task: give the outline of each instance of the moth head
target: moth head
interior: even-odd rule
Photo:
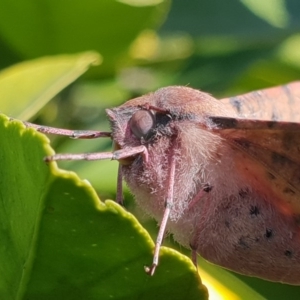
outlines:
[[[210,127],[209,121],[209,117],[213,115],[230,115],[231,112],[224,111],[220,102],[209,95],[200,91],[191,88],[178,86],[172,86],[170,87],[162,88],[153,93],[130,100],[118,107],[106,110],[112,127],[112,137],[115,145],[115,149],[123,149],[127,147],[135,147],[144,145],[153,152],[162,153],[162,149],[165,149],[171,138],[177,135],[183,135],[189,125],[189,136],[195,136],[190,127],[192,126],[197,130],[200,128],[206,129]],[[134,157],[119,162],[129,164],[134,161]]]
[[[117,150],[131,147],[132,148],[144,145],[147,149],[151,148],[154,149],[159,146],[160,139],[171,137],[174,132],[172,125],[172,117],[166,112],[159,112],[152,108],[147,104],[143,104],[136,106],[121,106],[117,108],[106,110],[110,120],[112,129],[112,136],[114,144],[114,150]],[[130,165],[138,155],[133,156],[119,161],[123,165]]]

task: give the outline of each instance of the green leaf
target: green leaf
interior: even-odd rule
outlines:
[[[168,18],[161,30],[165,32],[176,31],[187,32],[198,38],[214,38],[219,37],[236,38],[242,43],[238,46],[246,46],[254,42],[256,45],[258,41],[265,44],[268,43],[273,43],[292,33],[299,31],[300,25],[300,20],[298,17],[300,8],[298,0],[283,1],[277,0],[269,1],[246,0],[240,1],[204,0],[200,1],[194,0],[190,0],[188,5],[183,1],[174,1]]]
[[[0,95],[1,103],[0,110],[4,113],[24,120],[29,118],[33,115],[40,109],[50,100],[64,88],[75,80],[87,70],[89,66],[100,62],[100,56],[94,52],[86,52],[81,54],[71,55],[61,55],[50,57],[44,57],[33,60],[20,63],[6,69],[0,73]]]
[[[147,2],[138,6],[133,4],[109,0],[65,1],[54,1],[50,0],[38,1],[19,0],[17,5],[10,0],[3,0],[1,4],[0,17],[0,35],[4,37],[8,45],[26,59],[47,55],[53,55],[61,53],[73,53],[92,50],[100,52],[104,58],[104,67],[108,73],[117,65],[121,55],[127,50],[129,46],[142,30],[157,27],[168,11],[170,0]],[[104,72],[103,67],[99,71]]]
[[[240,0],[244,5],[257,16],[275,27],[282,28],[287,27],[289,23],[290,19],[290,15],[287,8],[287,3],[283,0],[266,0],[262,2],[258,0]]]
[[[76,174],[58,169],[56,163],[45,164],[42,158],[53,153],[45,136],[31,129],[25,129],[22,123],[1,116],[0,181],[0,237],[1,241],[0,254],[2,263],[0,269],[0,298],[8,300],[13,299],[47,299],[157,299],[207,299],[207,292],[190,260],[186,257],[168,248],[163,248],[161,252],[160,265],[152,278],[144,273],[143,266],[151,263],[154,244],[147,233],[132,215],[112,201],[101,202],[88,182],[80,180]]]

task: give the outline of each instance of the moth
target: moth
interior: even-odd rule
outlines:
[[[84,160],[112,159],[120,161],[119,167],[117,201],[122,202],[122,179],[126,181],[140,206],[160,223],[152,265],[145,267],[146,272],[153,275],[158,264],[159,252],[165,231],[170,232],[179,243],[192,249],[192,257],[195,265],[197,254],[213,263],[242,274],[295,285],[300,285],[300,81],[282,86],[258,91],[235,97],[217,100],[208,94],[188,87],[178,86],[165,87],[154,92],[128,101],[118,107],[106,110],[111,126],[111,132],[91,131],[76,131],[47,127],[24,122],[29,127],[33,127],[42,132],[64,135],[76,138],[89,138],[108,137],[112,139],[114,148],[113,152],[70,154],[58,154],[46,158],[47,161],[86,159]]]

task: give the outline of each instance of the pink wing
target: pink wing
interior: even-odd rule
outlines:
[[[252,119],[295,122],[300,122],[300,82],[294,82],[289,84],[285,85],[262,90],[256,91],[239,96],[227,98],[220,100],[223,104],[233,107],[236,112],[242,117]]]
[[[277,87],[247,94],[241,96],[223,99],[222,102],[235,108],[242,118],[211,117],[211,119],[217,126],[216,131],[235,148],[239,150],[246,155],[253,163],[250,164],[245,161],[245,168],[250,168],[252,172],[264,183],[267,189],[271,189],[278,198],[290,207],[294,213],[300,214],[300,81],[280,87]],[[279,120],[295,121],[298,119],[299,123],[294,122],[276,121]]]

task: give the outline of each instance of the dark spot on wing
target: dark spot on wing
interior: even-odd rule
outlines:
[[[283,136],[282,139],[282,144],[285,149],[288,150],[292,148],[293,148],[295,141],[295,135],[293,133],[289,132],[286,131]]]
[[[203,190],[204,191],[208,193],[213,189],[213,186],[212,186],[207,183],[207,184],[204,185]]]
[[[256,206],[251,205],[250,208],[250,215],[255,215],[256,216],[260,214],[259,208]]]
[[[295,215],[293,216],[294,218],[295,222],[299,227],[300,225],[300,215]]]
[[[286,157],[279,154],[275,152],[272,152],[272,161],[273,163],[278,165],[283,166],[287,163],[288,159]]]
[[[267,173],[268,178],[272,180],[276,179],[276,178],[272,173],[268,172]]]
[[[244,198],[248,195],[249,191],[247,188],[245,189],[240,189],[239,194],[240,197],[243,198]]]
[[[242,238],[239,238],[238,243],[241,247],[245,249],[249,249],[250,248],[246,241],[245,242],[245,238],[244,237],[240,237]]]
[[[234,143],[235,142],[244,148],[246,148],[246,149],[250,147],[250,143],[247,139],[241,138],[237,139],[234,139]]]
[[[278,122],[276,121],[269,121],[267,122],[266,123],[267,127],[270,129],[274,128],[275,127],[276,127]]]
[[[292,251],[288,250],[287,249],[284,253],[284,255],[290,258],[292,257]]]
[[[294,195],[296,192],[291,189],[292,188],[286,187],[283,191],[285,194]]]
[[[267,228],[265,233],[264,236],[268,239],[270,239],[273,235],[273,230],[269,228]]]
[[[239,99],[240,98],[235,97],[231,97],[230,100],[231,105],[235,108],[238,113],[242,112],[241,111],[241,107],[242,105]]]
[[[225,117],[218,117],[212,116],[214,117],[210,117],[210,120],[216,124],[219,127],[223,129],[237,128],[237,119],[233,118]]]

